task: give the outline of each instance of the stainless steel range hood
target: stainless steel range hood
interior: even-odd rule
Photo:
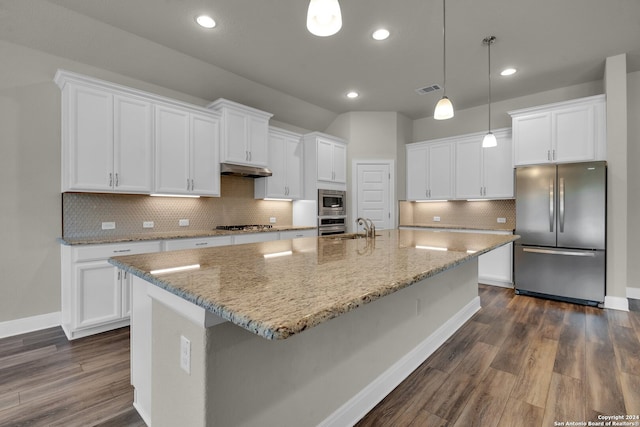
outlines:
[[[269,168],[251,166],[231,164],[229,163],[221,163],[221,174],[226,175],[239,176],[251,178],[256,178],[267,177],[272,176],[272,172]]]

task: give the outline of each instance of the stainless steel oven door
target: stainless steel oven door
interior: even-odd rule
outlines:
[[[342,216],[335,217],[318,217],[318,235],[322,236],[323,235],[342,234],[346,233],[346,217]]]
[[[336,225],[334,226],[330,226],[318,227],[318,235],[321,236],[343,234],[346,232],[346,228],[344,225],[340,226],[341,225]]]

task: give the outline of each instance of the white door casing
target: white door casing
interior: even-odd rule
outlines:
[[[353,211],[352,220],[354,229],[358,230],[355,221],[358,217],[371,218],[378,230],[395,228],[394,189],[394,165],[392,160],[353,160],[353,182],[352,201]]]

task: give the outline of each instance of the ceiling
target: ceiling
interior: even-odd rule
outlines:
[[[128,36],[145,39],[337,114],[349,111],[397,111],[413,119],[429,116],[442,92],[418,95],[415,88],[442,83],[442,2],[438,0],[340,0],[344,26],[335,36],[323,38],[310,35],[305,26],[308,0],[0,0],[0,38],[44,50],[90,64],[104,51],[101,66],[120,71],[146,59],[147,52],[116,54],[110,40],[122,43],[123,53]],[[640,0],[448,0],[447,5],[447,94],[458,110],[487,103],[487,48],[481,43],[484,36],[493,35],[498,39],[492,48],[493,101],[603,79],[605,58],[627,52],[628,72],[640,70]],[[147,81],[185,92],[180,81],[199,77],[178,74],[156,81],[153,70],[147,70]],[[200,13],[208,13],[217,20],[218,26],[210,31],[197,27],[193,18]],[[388,28],[392,35],[384,42],[374,41],[369,35],[380,25]],[[517,68],[518,73],[510,77],[501,77],[496,74],[507,65]],[[345,98],[347,90],[357,90],[361,95],[356,101]],[[247,85],[247,92],[236,101],[245,102],[252,97]],[[208,93],[188,93],[208,100]]]

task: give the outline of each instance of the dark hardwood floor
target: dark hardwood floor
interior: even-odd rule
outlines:
[[[359,422],[357,426],[554,426],[554,421],[596,421],[598,415],[640,415],[640,301],[630,300],[630,313],[598,309],[514,295],[512,290],[480,285],[479,290],[483,308],[450,339],[366,416]],[[133,392],[129,382],[129,329],[125,328],[70,342],[59,327],[0,340],[0,426],[78,426],[123,427],[145,426],[132,406]]]

